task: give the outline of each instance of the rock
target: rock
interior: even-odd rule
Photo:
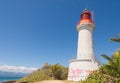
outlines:
[[[17,81],[14,80],[10,80],[12,81],[5,81],[1,83],[15,83]]]

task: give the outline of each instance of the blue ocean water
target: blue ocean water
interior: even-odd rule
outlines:
[[[0,77],[0,83],[2,83],[4,81],[13,80],[17,80],[21,78],[22,77]]]

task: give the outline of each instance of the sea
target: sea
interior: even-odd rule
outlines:
[[[13,80],[17,80],[23,77],[0,77],[0,83],[5,82],[3,81]]]

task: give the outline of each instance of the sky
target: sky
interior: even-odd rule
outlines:
[[[112,53],[116,51],[120,45],[119,44],[119,43],[114,42],[110,42],[110,38],[115,36],[116,34],[120,33],[120,9],[119,11],[120,5],[120,1],[118,0],[0,0],[0,66],[4,66],[6,65],[12,67],[17,67],[22,66],[20,67],[35,68],[40,68],[42,67],[44,63],[48,62],[50,64],[54,64],[58,63],[62,65],[67,66],[69,65],[69,60],[77,57],[77,46],[78,34],[76,30],[76,25],[78,21],[79,23],[80,17],[80,15],[87,5],[88,10],[93,11],[94,11],[95,27],[96,25],[94,32],[93,31],[94,45],[95,57],[102,63],[103,63],[107,62],[101,57],[101,54],[106,54],[110,56],[112,55]]]

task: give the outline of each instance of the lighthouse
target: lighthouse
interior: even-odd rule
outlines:
[[[93,19],[91,17],[91,12],[86,9],[85,9],[80,16],[81,19],[80,20],[78,24],[77,24],[78,40],[77,56],[77,59],[71,60],[70,59],[69,65],[68,80],[75,81],[85,80],[88,76],[89,74],[93,72],[93,71],[98,69],[98,63],[95,58],[94,51],[93,35],[93,32],[95,28],[95,26],[93,22]]]

